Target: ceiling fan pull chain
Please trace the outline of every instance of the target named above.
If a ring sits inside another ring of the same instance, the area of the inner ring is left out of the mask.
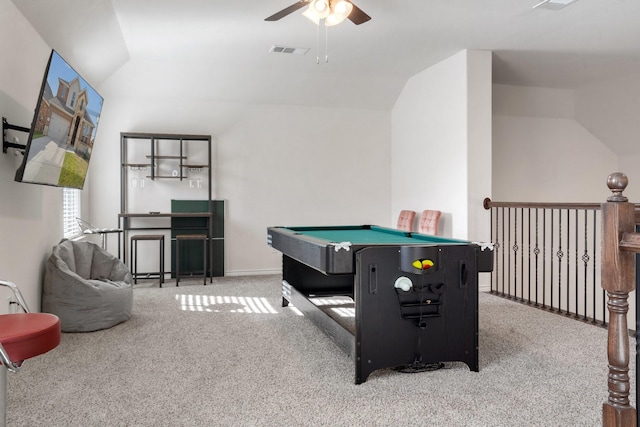
[[[325,26],[325,63],[328,63],[328,27]]]
[[[316,64],[319,64],[319,27],[320,29],[319,22],[316,26]]]

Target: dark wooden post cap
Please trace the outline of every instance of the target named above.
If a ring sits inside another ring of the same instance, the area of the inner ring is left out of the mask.
[[[626,188],[628,184],[628,178],[624,173],[620,172],[616,172],[609,175],[607,180],[607,184],[609,188],[613,194],[606,200],[609,202],[627,202],[628,198],[622,195],[622,193]]]

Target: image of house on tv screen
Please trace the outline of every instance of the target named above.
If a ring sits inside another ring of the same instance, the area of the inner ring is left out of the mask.
[[[22,177],[16,176],[19,181],[83,189],[103,101],[102,97],[54,51],[44,80],[32,127],[32,133],[24,160]]]

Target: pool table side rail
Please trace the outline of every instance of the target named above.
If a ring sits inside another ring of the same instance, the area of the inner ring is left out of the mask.
[[[493,250],[487,249],[482,249],[477,245],[463,240],[446,238],[438,236],[432,236],[400,231],[377,226],[367,225],[363,226],[313,227],[267,227],[267,243],[276,250],[294,258],[298,261],[326,274],[355,274],[354,253],[370,244],[353,244],[349,250],[340,247],[340,242],[328,242],[327,240],[304,234],[304,231],[321,229],[342,230],[346,231],[351,230],[371,229],[372,231],[394,233],[414,240],[404,245],[418,246],[451,245],[473,245],[478,247],[477,253],[478,259],[478,272],[493,272]],[[388,242],[379,246],[398,246],[399,243]]]

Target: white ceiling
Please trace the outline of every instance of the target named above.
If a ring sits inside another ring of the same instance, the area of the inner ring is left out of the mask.
[[[319,30],[298,11],[276,22],[267,22],[263,19],[292,4],[295,0],[63,0],[46,2],[35,0],[12,0],[52,48],[57,50],[95,86],[100,86],[113,75],[115,80],[134,82],[131,88],[141,95],[158,94],[158,84],[162,84],[163,96],[187,97],[225,101],[293,104],[356,108],[390,109],[408,78],[465,48],[494,51],[494,83],[573,89],[593,82],[640,74],[640,0],[581,0],[559,11],[531,8],[541,0],[354,0],[355,4],[372,17],[371,21],[357,26],[348,21],[327,30],[329,62],[316,64],[317,42],[323,58],[325,42],[324,26]],[[306,56],[269,53],[272,44],[312,48]]]

